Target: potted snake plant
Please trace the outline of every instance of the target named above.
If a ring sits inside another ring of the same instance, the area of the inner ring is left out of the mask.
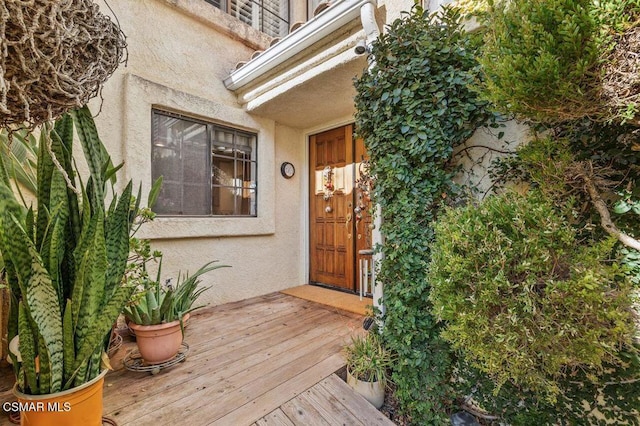
[[[27,409],[21,412],[21,425],[102,425],[102,387],[106,370],[103,362],[105,342],[114,323],[134,289],[123,281],[129,249],[129,236],[136,207],[131,206],[132,186],[131,181],[119,195],[114,191],[113,184],[118,167],[113,167],[105,148],[100,140],[90,110],[85,107],[66,114],[53,125],[42,125],[38,151],[36,209],[25,207],[16,199],[5,164],[0,158],[0,251],[3,257],[5,277],[11,292],[11,302],[8,336],[11,341],[19,340],[19,354],[10,354],[16,378],[14,393]],[[86,183],[76,177],[72,155],[75,132],[77,133],[90,175]],[[109,186],[111,190],[110,203],[105,204]]]
[[[183,340],[185,323],[190,313],[204,305],[194,306],[200,295],[209,288],[199,286],[201,276],[207,272],[228,266],[215,264],[218,261],[212,261],[204,265],[193,274],[179,275],[174,286],[169,278],[163,285],[160,278],[162,258],[160,254],[160,261],[155,281],[147,279],[146,271],[141,275],[143,278],[138,291],[124,310],[124,315],[129,321],[129,326],[135,334],[138,348],[141,356],[146,364],[161,364],[174,358],[180,349]]]

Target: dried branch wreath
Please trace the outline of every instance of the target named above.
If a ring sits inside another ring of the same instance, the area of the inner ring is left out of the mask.
[[[53,120],[70,109],[81,107],[100,92],[103,84],[123,61],[126,45],[125,37],[117,24],[99,11],[99,7],[91,0],[5,0],[0,3],[0,128],[10,128],[18,126],[34,127],[44,122]]]

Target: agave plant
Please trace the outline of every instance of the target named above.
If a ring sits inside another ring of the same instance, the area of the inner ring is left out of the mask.
[[[155,281],[147,281],[143,283],[141,291],[124,310],[125,316],[138,325],[155,325],[180,320],[187,314],[203,306],[193,306],[201,294],[210,287],[199,287],[200,276],[210,271],[229,266],[213,264],[218,261],[212,261],[204,265],[192,275],[186,274],[182,277],[179,273],[175,286],[171,284],[169,279],[163,286],[160,279],[161,269],[161,258]]]
[[[129,298],[133,288],[122,283],[129,250],[129,235],[136,206],[131,206],[132,186],[131,181],[118,196],[111,183],[111,202],[106,206],[107,185],[120,167],[114,167],[98,135],[91,113],[85,106],[60,118],[54,126],[46,125],[41,129],[37,158],[36,209],[23,207],[17,199],[10,184],[10,175],[4,161],[0,161],[0,250],[12,296],[9,330],[9,340],[19,334],[21,363],[13,356],[13,364],[19,389],[22,393],[37,395],[54,393],[86,383],[100,374],[104,341],[121,310]],[[75,127],[90,173],[86,183],[76,177],[72,155]]]

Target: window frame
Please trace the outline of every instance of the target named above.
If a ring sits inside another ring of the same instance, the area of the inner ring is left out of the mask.
[[[156,114],[163,117],[173,118],[205,126],[207,159],[206,163],[208,170],[207,192],[206,201],[210,213],[200,214],[159,213],[152,209],[158,218],[258,218],[258,199],[259,193],[258,174],[258,133],[197,118],[184,114],[153,107],[151,112],[151,148],[150,153],[152,182],[156,180],[160,175],[156,173],[154,162],[154,150],[158,147],[156,141],[156,132],[161,130],[154,127],[154,123]],[[254,185],[247,190],[253,191],[253,199],[249,196],[249,214],[238,214],[238,196],[242,197],[242,193],[245,189],[244,185],[239,186],[233,185],[214,184],[213,174],[214,158],[233,159],[234,176],[239,164],[243,166],[248,164],[251,173],[250,180]],[[244,160],[237,158],[234,152],[234,157],[215,155],[213,147],[215,130],[232,133],[233,137],[232,146],[236,146],[238,136],[251,138],[255,141],[252,146],[250,160]],[[234,197],[234,214],[214,214],[213,188],[240,190],[240,194]],[[179,182],[183,191],[185,184],[184,178]],[[183,153],[181,145],[180,152],[182,157]]]

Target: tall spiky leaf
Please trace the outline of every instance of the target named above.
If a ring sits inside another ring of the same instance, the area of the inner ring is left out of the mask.
[[[94,200],[103,203],[104,197],[104,177],[102,172],[102,168],[106,161],[104,156],[105,150],[99,138],[95,123],[87,106],[74,111],[71,114],[75,124],[76,128],[90,172],[93,185],[92,189],[94,196]]]
[[[58,138],[62,146],[63,160],[63,166],[69,178],[74,185],[77,186],[74,177],[73,161],[72,157],[73,147],[73,120],[70,115],[66,114],[56,122],[54,131]],[[76,242],[80,233],[80,212],[78,202],[78,198],[73,188],[67,186],[69,217],[69,224],[71,236],[67,241],[72,244]],[[72,246],[68,249],[73,250],[76,246]]]
[[[89,333],[80,344],[80,348],[76,353],[76,360],[74,366],[74,372],[89,359],[98,346],[102,345],[104,337],[110,330],[113,324],[126,302],[130,298],[134,288],[131,286],[120,286],[115,291],[113,295],[101,311],[94,322],[94,326],[89,331]],[[66,386],[71,385],[68,382]]]
[[[57,293],[60,306],[64,306],[66,294],[65,293],[65,276],[62,270],[65,251],[65,233],[64,235],[65,223],[60,220],[57,217],[54,222],[49,255],[49,271],[52,281],[53,286]]]
[[[7,168],[7,164],[6,164],[4,159],[8,157],[8,154],[4,155],[0,155],[0,182],[7,186],[10,186],[10,177]],[[8,150],[8,143],[4,143],[0,145],[0,149],[7,150]]]
[[[22,365],[26,378],[26,383],[32,391],[37,391],[38,387],[35,357],[36,359],[36,349],[34,333],[31,327],[31,322],[24,304],[20,301],[18,309],[19,313],[18,324],[20,339],[20,350],[22,361]]]
[[[38,394],[47,394],[57,392],[59,391],[60,382],[56,384],[57,388],[52,388],[52,369],[56,369],[57,366],[52,365],[47,348],[47,344],[41,334],[38,333],[38,337],[37,341],[39,362],[38,365],[39,369],[38,374],[38,383],[39,385]]]
[[[83,289],[82,297],[80,300],[79,314],[75,325],[76,341],[82,341],[88,333],[94,322],[102,306],[105,295],[105,282],[106,278],[105,273],[107,269],[107,259],[104,232],[104,220],[102,211],[95,216],[96,227],[91,242],[87,249],[85,254],[82,259],[80,270],[84,271],[82,275],[84,279],[82,283]]]
[[[2,157],[4,168],[9,178],[17,182],[16,189],[23,188],[35,196],[37,188],[37,174],[36,170],[37,164],[37,139],[30,131],[23,130],[12,132],[10,137],[6,130],[0,130],[0,157]],[[2,178],[2,166],[0,166],[0,181]],[[6,185],[9,182],[4,181]]]
[[[61,174],[58,170],[54,170],[52,174],[49,209],[48,215],[49,220],[45,228],[44,236],[41,240],[38,249],[44,262],[45,268],[57,277],[57,270],[61,264],[57,262],[53,265],[49,263],[52,256],[51,251],[52,238],[54,238],[54,232],[56,232],[55,223],[65,223],[63,227],[58,226],[57,232],[62,232],[62,235],[57,235],[57,238],[64,240],[64,233],[68,216],[68,202],[65,181]],[[57,260],[55,254],[53,258]]]
[[[40,246],[45,236],[48,220],[44,213],[49,210],[50,193],[52,173],[55,167],[47,148],[50,140],[47,125],[42,130],[40,135],[38,155],[37,176],[37,210],[38,212],[36,224],[36,245]]]
[[[106,250],[108,265],[106,275],[107,279],[106,282],[105,295],[110,296],[113,292],[114,288],[119,285],[125,272],[129,249],[129,209],[132,190],[132,184],[130,181],[122,194],[115,210],[107,219],[105,234],[109,236],[106,240]]]
[[[159,176],[154,182],[148,196],[147,207],[152,208],[155,204],[160,193],[160,192],[162,185],[163,180],[163,176]]]
[[[63,370],[63,336],[62,329],[61,308],[58,303],[57,295],[51,283],[50,278],[43,266],[35,249],[31,246],[29,248],[32,260],[32,273],[27,286],[26,299],[29,309],[29,314],[38,328],[39,333],[43,339],[43,347],[46,351],[46,357],[50,363],[51,379],[51,391],[56,392],[60,390]],[[40,358],[41,364],[47,359]]]
[[[63,369],[64,377],[70,377],[73,371],[75,360],[75,342],[74,338],[75,334],[74,329],[72,315],[72,301],[69,299],[66,304],[63,319],[63,331],[64,353],[64,362]]]

